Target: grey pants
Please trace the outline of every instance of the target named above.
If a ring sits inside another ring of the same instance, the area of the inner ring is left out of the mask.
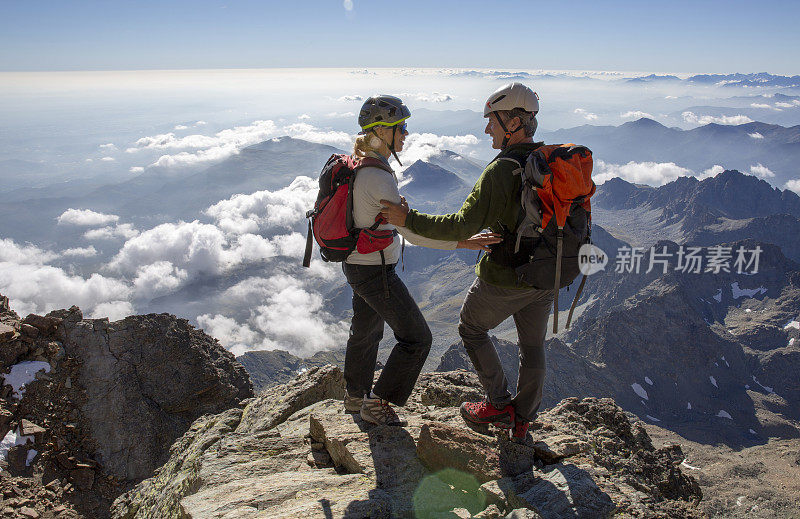
[[[471,287],[464,301],[460,314],[459,333],[485,391],[488,401],[498,409],[512,403],[516,414],[521,420],[534,421],[541,403],[546,366],[544,343],[547,329],[547,322],[554,296],[554,290],[524,289],[506,289],[489,284],[477,278]],[[515,397],[509,392],[508,383],[497,353],[489,337],[488,331],[496,327],[509,316],[513,316],[519,337],[519,374]]]

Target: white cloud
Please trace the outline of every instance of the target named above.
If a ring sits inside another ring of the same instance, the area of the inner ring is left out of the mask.
[[[325,114],[326,117],[333,118],[348,118],[355,117],[355,113],[353,112],[332,112]]]
[[[654,116],[646,112],[640,111],[636,111],[630,111],[620,114],[620,117],[624,119],[630,118],[635,119],[648,118],[653,120]]]
[[[188,126],[184,125],[176,125],[174,128],[174,130],[183,130],[188,129]]]
[[[702,180],[703,179],[708,178],[715,177],[724,171],[724,167],[720,165],[715,165],[710,168],[702,172],[702,173],[696,177]]]
[[[112,162],[117,160],[115,158],[106,156],[107,157],[103,157],[99,160],[106,162]]]
[[[312,118],[309,115],[304,113],[304,114],[299,115],[298,118],[300,120],[308,120]]]
[[[58,308],[67,308],[76,304],[89,315],[100,304],[127,299],[131,289],[122,281],[95,273],[87,279],[67,274],[62,269],[44,265],[0,263],[0,292],[9,297],[17,310],[24,309],[24,313],[28,312],[45,313]]]
[[[353,11],[354,6],[353,1],[354,0],[343,0],[343,7],[344,7],[346,11]]]
[[[784,188],[790,190],[800,195],[800,179],[792,179],[794,180],[790,180],[785,184]]]
[[[77,257],[92,257],[97,255],[97,251],[94,246],[91,246],[83,248],[70,248],[62,251],[60,256],[64,256],[68,257],[72,256]]]
[[[456,152],[462,155],[474,155],[475,148],[480,142],[476,136],[470,134],[464,135],[450,136],[438,135],[431,133],[412,133],[406,139],[403,151],[399,155],[404,165],[404,169],[418,160],[426,160],[432,156],[439,153],[444,150],[448,150]]]
[[[42,265],[49,262],[58,257],[58,254],[41,249],[31,244],[21,245],[16,244],[13,240],[0,238],[0,263],[9,263],[29,265]]]
[[[792,108],[798,106],[800,106],[800,100],[793,100],[792,103],[782,102],[777,102],[776,101],[775,106],[779,108]]]
[[[131,303],[127,301],[110,301],[112,302],[101,303],[95,306],[89,317],[95,319],[108,317],[110,321],[116,321],[122,319],[135,313],[134,309]]]
[[[234,319],[218,314],[213,316],[210,314],[205,314],[197,317],[198,325],[209,335],[219,340],[220,344],[237,356],[251,350],[263,340],[258,333],[252,330],[247,324],[241,325]]]
[[[593,174],[593,180],[600,185],[611,178],[618,177],[633,183],[639,183],[657,186],[663,185],[683,176],[693,176],[693,172],[686,168],[681,167],[672,162],[666,163],[645,162],[639,163],[632,161],[623,165],[606,163],[601,160],[597,160],[595,170],[598,174]]]
[[[337,320],[324,310],[322,295],[309,291],[303,280],[284,274],[263,278],[250,278],[228,289],[222,297],[227,301],[232,300],[251,305],[254,309],[246,322],[239,322],[227,316],[206,314],[198,317],[198,324],[235,354],[240,355],[246,351],[281,348],[303,356],[320,350],[342,345],[347,341],[348,323]]]
[[[125,151],[132,153],[145,149],[150,150],[185,150],[190,149],[196,151],[184,151],[160,156],[151,166],[162,167],[179,167],[219,161],[237,153],[243,148],[280,135],[287,135],[308,141],[348,148],[352,145],[354,137],[346,132],[323,130],[306,123],[297,123],[282,127],[277,126],[272,120],[260,120],[246,126],[241,126],[223,130],[211,136],[196,134],[179,137],[172,133],[140,138],[136,142],[136,146]]]
[[[143,172],[145,168],[143,167],[137,166],[133,166],[135,167],[132,167],[128,170],[132,173],[139,173]]]
[[[144,265],[137,270],[135,278],[133,282],[135,296],[139,298],[151,299],[158,296],[166,294],[178,288],[188,278],[188,273],[184,270],[176,267],[168,261],[157,261],[155,263]]]
[[[418,92],[416,93],[401,93],[400,97],[404,99],[412,99],[421,102],[428,102],[441,103],[451,101],[455,99],[455,95],[437,92],[428,93]]]
[[[768,168],[759,163],[759,164],[750,167],[750,174],[764,179],[771,178],[775,177],[775,174]]]
[[[101,149],[116,150],[117,148],[115,144],[111,143],[106,143],[108,144],[102,144],[98,147]]]
[[[87,231],[83,236],[86,240],[101,240],[128,239],[133,238],[139,234],[132,224],[119,224],[113,227],[108,226]]]
[[[755,103],[751,103],[751,105],[749,105],[753,108],[764,109],[774,109],[771,105],[767,104]]]
[[[217,226],[227,232],[238,234],[253,233],[276,227],[291,229],[304,222],[305,211],[312,207],[316,198],[318,187],[317,181],[308,177],[299,176],[288,186],[276,191],[261,191],[246,195],[240,194],[219,202],[208,208],[204,213],[214,219]]]
[[[191,166],[207,162],[214,162],[223,160],[234,154],[238,153],[238,149],[233,145],[213,147],[207,150],[201,150],[195,153],[182,152],[172,155],[162,155],[153,163],[149,165],[152,167],[174,167]]]
[[[80,226],[95,226],[104,225],[117,222],[119,220],[119,216],[111,214],[105,214],[86,209],[79,209],[69,208],[57,218],[58,224],[66,224]]]
[[[148,230],[127,241],[106,267],[111,271],[142,279],[138,283],[134,282],[137,288],[151,286],[159,275],[169,278],[159,289],[175,289],[183,282],[201,275],[220,275],[239,265],[262,262],[280,255],[290,255],[300,258],[306,239],[299,233],[273,236],[268,238],[247,232],[242,234],[228,234],[216,225],[202,223],[196,221],[190,222],[167,223]],[[303,218],[298,212],[297,218]]]
[[[345,132],[339,131],[328,131],[319,129],[307,123],[295,123],[282,128],[282,134],[288,135],[295,138],[317,143],[330,145],[338,147],[342,149],[351,149],[354,142],[354,136]]]
[[[764,136],[758,132],[756,132],[748,134],[751,138],[756,139],[764,139]]]
[[[204,126],[208,124],[207,122],[200,120],[195,123],[195,126]]]
[[[572,112],[579,115],[582,115],[585,119],[590,121],[598,119],[598,117],[596,114],[588,112],[588,111],[582,108],[577,108]]]
[[[173,133],[161,134],[150,137],[144,137],[137,140],[135,148],[128,148],[128,152],[135,152],[141,149],[197,149],[230,146],[237,147],[242,147],[265,140],[274,134],[277,128],[276,124],[270,120],[258,120],[246,126],[240,126],[223,130],[211,136],[196,134],[189,135],[179,138]]]
[[[109,268],[114,271],[130,274],[136,273],[144,266],[160,262],[168,262],[181,268],[190,269],[192,273],[203,272],[210,274],[219,273],[224,262],[222,258],[227,241],[222,231],[216,226],[195,221],[161,224],[128,240],[109,264]]]
[[[738,125],[752,122],[754,121],[745,115],[725,116],[717,117],[708,115],[704,116],[698,116],[690,111],[686,111],[681,114],[685,122],[693,124],[707,125],[712,123],[724,125]]]
[[[338,98],[337,100],[342,102],[363,101],[364,97],[360,95],[356,94],[351,94],[353,95],[346,95]]]

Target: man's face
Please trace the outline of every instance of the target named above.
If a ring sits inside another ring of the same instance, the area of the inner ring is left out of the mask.
[[[497,121],[497,117],[501,117],[498,112],[491,112],[488,117],[488,121],[484,132],[492,137],[492,149],[502,149],[502,144],[505,134],[505,133],[501,126]]]

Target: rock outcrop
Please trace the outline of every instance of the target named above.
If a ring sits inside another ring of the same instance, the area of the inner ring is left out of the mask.
[[[341,401],[344,389],[341,370],[331,365],[304,372],[289,384],[274,387],[247,403],[243,409],[234,408],[219,414],[203,416],[173,445],[169,461],[150,478],[116,500],[111,515],[119,519],[155,517],[170,518],[418,517],[423,518],[452,517],[650,517],[691,518],[704,516],[697,506],[702,496],[696,481],[681,472],[682,451],[678,445],[655,448],[641,424],[629,418],[611,399],[567,399],[540,416],[525,443],[512,442],[502,434],[484,434],[467,428],[458,414],[457,404],[481,394],[476,375],[462,371],[424,374],[403,411],[410,424],[406,427],[373,426],[363,422],[357,414],[345,414]]]
[[[4,495],[20,487],[36,497],[31,505],[26,499],[13,500],[7,504],[17,514],[24,505],[41,514],[63,505],[63,513],[95,518],[107,517],[111,501],[125,489],[150,475],[168,459],[170,445],[188,430],[192,423],[204,414],[215,414],[238,405],[242,400],[254,396],[247,373],[216,340],[190,326],[187,321],[166,314],[134,316],[112,323],[105,319],[84,319],[78,307],[21,318],[10,310],[7,299],[0,297],[0,370],[4,379],[0,401],[0,435],[14,445],[0,465],[4,476],[0,483]]]

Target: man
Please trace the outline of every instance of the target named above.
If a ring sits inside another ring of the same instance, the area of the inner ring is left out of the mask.
[[[494,252],[484,256],[476,268],[477,278],[466,296],[460,314],[459,333],[486,393],[486,400],[480,403],[468,402],[461,405],[461,415],[470,424],[490,424],[505,428],[513,428],[512,435],[515,439],[525,439],[530,421],[535,419],[541,402],[545,371],[544,341],[554,290],[540,290],[521,284],[513,268],[503,266],[492,260]],[[410,210],[406,204],[396,204],[382,199],[383,215],[392,224],[405,227],[415,233],[432,239],[449,240],[462,240],[488,227],[498,233],[516,229],[521,210],[519,198],[521,178],[513,173],[522,159],[542,144],[533,142],[539,108],[538,95],[525,85],[516,82],[502,87],[491,95],[484,107],[484,117],[489,119],[484,132],[492,137],[492,147],[501,151],[486,168],[458,212],[445,215],[429,215]],[[513,315],[519,338],[519,374],[516,394],[512,396],[497,353],[487,333],[509,317]]]

